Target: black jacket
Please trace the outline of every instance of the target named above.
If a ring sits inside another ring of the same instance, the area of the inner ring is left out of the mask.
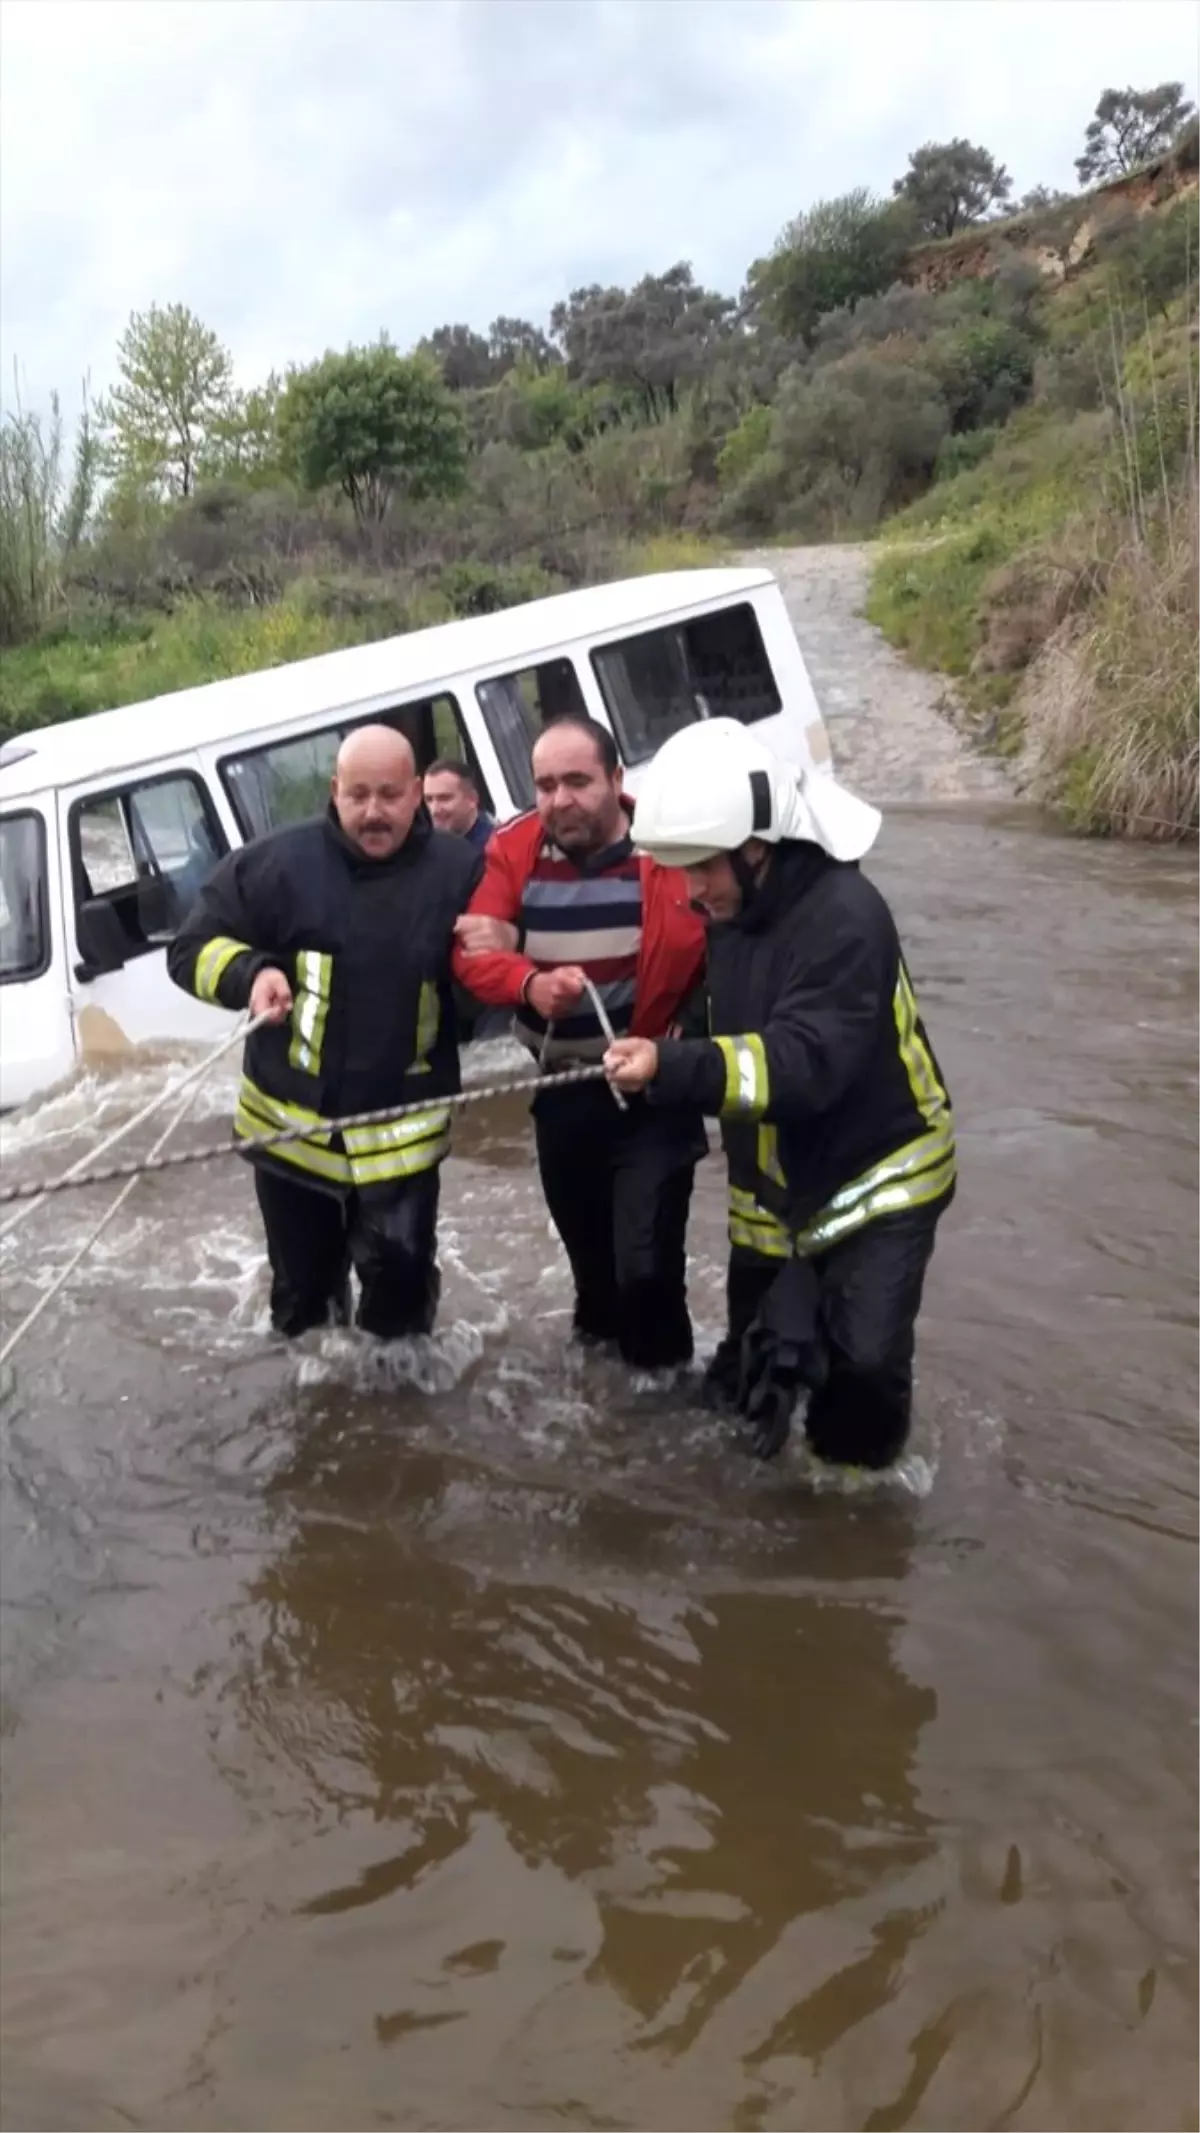
[[[889,905],[856,865],[835,862],[810,843],[785,843],[776,850],[757,893],[737,920],[710,929],[708,978],[711,1040],[663,1043],[651,1095],[654,1102],[693,1101],[721,1119],[735,1209],[741,1193],[782,1220],[794,1240],[854,1187],[845,1204],[859,1208],[853,1225],[893,1208],[898,1178],[912,1201],[940,1197],[953,1185],[954,1148],[949,1096],[918,1013]]]
[[[168,951],[168,972],[181,988],[234,1011],[246,1008],[254,978],[265,967],[279,967],[292,985],[295,1005],[288,1023],[262,1027],[247,1039],[237,1130],[243,1138],[281,1126],[392,1106],[454,1094],[460,1087],[458,1040],[450,968],[454,918],[464,909],[483,869],[483,854],[463,840],[436,831],[421,808],[401,849],[385,860],[370,859],[344,836],[331,807],[326,816],[273,832],[231,854],[219,864]],[[347,1141],[345,1155],[319,1134],[280,1152],[276,1163],[336,1190],[389,1183],[441,1159],[449,1127],[442,1111],[437,1131],[415,1141],[409,1130],[385,1147],[368,1135]]]

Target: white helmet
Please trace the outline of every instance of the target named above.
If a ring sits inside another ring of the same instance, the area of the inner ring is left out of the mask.
[[[737,851],[751,836],[772,844],[788,838],[813,842],[839,861],[860,859],[875,841],[882,819],[878,810],[851,794],[827,773],[806,774],[784,763],[734,719],[714,718],[691,725],[670,737],[655,755],[638,783],[633,824],[634,846],[667,866],[696,866],[718,854]]]

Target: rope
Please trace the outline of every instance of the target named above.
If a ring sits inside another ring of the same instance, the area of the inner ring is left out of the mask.
[[[602,1000],[594,984],[585,973],[584,984],[592,1002],[593,1008],[602,1031],[609,1045],[615,1042],[615,1032]],[[611,1092],[618,1107],[623,1111],[627,1111],[629,1107],[626,1097],[615,1085],[611,1085]]]
[[[271,1149],[313,1136],[314,1129],[311,1123],[253,1138],[243,1138],[163,1156],[156,1149],[150,1158],[79,1175],[69,1172],[52,1181],[5,1188],[0,1194],[0,1206],[41,1199],[67,1191],[136,1178],[142,1175],[209,1161],[223,1156]],[[387,1107],[320,1121],[319,1130],[322,1137],[355,1128],[396,1123],[405,1117],[428,1112],[431,1108],[458,1109],[494,1096],[529,1090],[553,1088],[602,1079],[605,1071],[600,1064],[560,1070],[544,1077],[524,1075],[488,1084],[450,1096],[424,1099],[399,1107]]]
[[[599,994],[593,982],[583,973],[584,985],[590,997],[600,1027],[609,1044],[615,1042],[615,1032]],[[547,1022],[537,1061],[539,1070],[543,1072],[554,1027],[554,1017],[549,1017]],[[610,1091],[619,1109],[627,1111],[629,1107],[624,1094],[613,1084]]]
[[[77,1177],[118,1142],[155,1113],[168,1099],[198,1085],[225,1054],[253,1032],[267,1018],[259,1017],[251,1020],[240,1019],[232,1035],[226,1038],[178,1083],[168,1084],[136,1114],[109,1134],[98,1146],[84,1154],[57,1180],[40,1189],[34,1197],[25,1200],[19,1211],[0,1228],[0,1243],[9,1236],[50,1194]],[[8,1196],[0,1194],[0,1204]]]
[[[201,1082],[235,1039],[224,1040],[186,1079],[186,1092],[147,1159],[133,1169],[127,1181],[65,1266],[0,1349],[0,1368],[6,1363],[19,1343],[65,1286],[99,1238],[129,1198],[141,1175],[161,1165],[156,1162],[175,1128],[181,1123],[194,1100]],[[81,1178],[78,1164],[43,1192],[42,1197],[71,1185],[97,1183],[104,1174]],[[138,1117],[144,1116],[160,1102],[159,1098]],[[244,1026],[235,1033],[239,1038],[247,1034]],[[28,1202],[25,1212],[36,1202]]]

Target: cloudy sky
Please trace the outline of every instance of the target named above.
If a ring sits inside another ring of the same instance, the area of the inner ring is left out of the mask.
[[[444,320],[484,326],[500,311],[544,321],[554,299],[583,281],[626,282],[685,257],[704,281],[735,294],[750,262],[801,207],[864,182],[886,192],[919,142],[965,133],[1007,162],[1019,193],[1039,181],[1070,187],[1085,125],[1102,88],[1180,78],[1196,94],[1196,15],[1191,0],[389,0],[4,0],[0,12],[0,393],[9,400],[14,357],[33,403],[56,385],[70,404],[85,370],[98,390],[111,378],[115,342],[131,308],[186,301],[230,346],[241,383],[385,329],[404,347]]]

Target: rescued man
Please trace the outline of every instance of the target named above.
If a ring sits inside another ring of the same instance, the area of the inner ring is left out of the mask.
[[[436,829],[463,838],[481,850],[485,847],[495,828],[494,818],[482,808],[479,790],[473,774],[466,764],[454,758],[441,757],[430,764],[423,778],[425,802]]]
[[[441,1288],[435,1249],[440,1165],[449,1147],[450,1114],[443,1100],[461,1087],[450,968],[454,924],[482,871],[482,855],[471,845],[433,830],[409,741],[387,726],[368,725],[342,741],[325,815],[276,830],[227,856],[212,875],[168,952],[173,982],[204,1000],[268,1020],[248,1036],[234,1132],[242,1140],[303,1124],[305,1137],[269,1151],[249,1149],[271,1265],[271,1323],[287,1337],[346,1317],[350,1265],[361,1283],[356,1323],[385,1339],[430,1332]],[[426,1108],[397,1123],[329,1133],[327,1120],[369,1110],[397,1108],[419,1100]]]
[[[497,829],[487,848],[485,873],[457,930],[454,970],[461,984],[490,1006],[512,1009],[515,1031],[549,1079],[564,1068],[600,1062],[607,1042],[589,982],[614,1032],[652,1039],[667,1034],[703,976],[704,928],[689,904],[684,876],[635,854],[630,837],[633,808],[623,794],[621,764],[611,732],[586,716],[566,715],[546,725],[531,751],[536,808]],[[696,1164],[708,1145],[698,1106],[655,1111],[636,1095],[619,1107],[610,1088],[600,1081],[539,1092],[532,1100],[539,1170],[549,1211],[569,1258],[575,1285],[574,1330],[583,1343],[612,1344],[635,1369],[665,1368],[691,1360],[694,1339],[687,1302],[685,1233]]]
[[[727,1281],[728,1331],[705,1375],[711,1403],[740,1409],[759,1457],[774,1456],[788,1439],[795,1404],[807,1393],[804,1426],[813,1451],[826,1461],[878,1468],[892,1463],[908,1438],[912,1403],[914,1330],[938,1224],[954,1193],[957,1160],[949,1095],[920,1016],[889,906],[856,864],[875,840],[881,817],[826,775],[797,776],[732,719],[714,719],[674,735],[655,757],[640,788],[634,834],[637,849],[686,872],[692,896],[709,916],[709,1038],[656,1043],[640,1032],[619,1038],[605,1053],[606,1071],[616,1089],[649,1093],[652,1107],[695,1106],[720,1119],[729,1172],[731,1253]]]

